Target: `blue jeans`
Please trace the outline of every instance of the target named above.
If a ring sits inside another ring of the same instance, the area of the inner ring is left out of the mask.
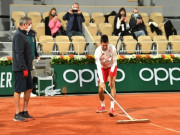
[[[84,34],[78,31],[77,31],[72,30],[68,32],[67,35],[68,36],[70,41],[72,41],[71,37],[74,36],[84,36]]]
[[[137,38],[142,35],[146,35],[144,31],[142,30],[138,31],[134,32],[134,33],[136,37]]]

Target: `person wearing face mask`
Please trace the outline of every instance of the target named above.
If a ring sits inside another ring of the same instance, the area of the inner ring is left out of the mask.
[[[28,22],[29,18],[27,17],[21,17],[19,23],[19,27],[16,32],[13,38],[12,47],[12,53],[13,59],[12,66],[12,70],[14,73],[15,83],[14,96],[15,110],[14,121],[23,121],[33,120],[34,118],[33,116],[29,115],[28,110],[28,104],[30,99],[30,95],[32,91],[32,87],[33,87],[31,75],[32,65],[32,61],[33,59],[31,46],[28,39],[26,35],[28,27]],[[24,92],[24,101],[22,111],[20,111],[20,93],[23,92]]]
[[[62,35],[62,34],[61,30],[62,32],[62,27],[59,19],[56,13],[56,9],[54,8],[52,8],[49,13],[49,16],[45,18],[45,35],[51,35],[52,37],[56,37],[58,35]]]
[[[131,33],[128,28],[129,24],[127,24],[126,16],[126,12],[125,8],[121,8],[119,11],[119,12],[115,18],[114,21],[114,29],[113,34],[117,36],[120,36],[131,35]]]
[[[141,15],[138,13],[138,9],[136,7],[133,11],[133,14],[131,15],[130,22],[129,24],[132,31],[134,35],[134,38],[137,39],[138,39],[139,36],[143,35],[147,35],[147,33],[145,27],[144,22]]]
[[[84,17],[80,9],[79,8],[79,4],[77,3],[73,3],[75,4],[71,7],[73,8],[71,9],[63,16],[63,20],[68,20],[67,26],[66,29],[66,33],[70,40],[71,40],[71,37],[74,36],[84,36],[82,32],[82,22],[86,22],[85,21]]]

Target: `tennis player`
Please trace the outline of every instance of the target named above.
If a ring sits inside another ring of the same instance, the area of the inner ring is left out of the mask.
[[[116,93],[115,82],[115,81],[117,74],[117,56],[116,49],[114,45],[109,44],[108,36],[106,35],[102,35],[101,38],[101,42],[100,40],[101,45],[95,50],[95,59],[97,67],[99,79],[99,98],[101,102],[101,105],[96,112],[99,113],[101,113],[105,111],[105,104],[104,89],[106,89],[106,87],[105,83],[108,82],[111,90],[111,94],[115,100]],[[109,115],[112,117],[114,116],[114,102],[111,98],[110,107]]]

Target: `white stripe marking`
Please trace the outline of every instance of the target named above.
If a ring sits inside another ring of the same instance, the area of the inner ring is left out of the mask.
[[[155,124],[151,123],[148,124],[161,128],[168,130],[173,132],[180,133],[180,131],[178,131],[168,128]]]

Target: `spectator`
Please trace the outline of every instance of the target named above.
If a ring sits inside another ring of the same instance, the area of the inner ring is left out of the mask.
[[[126,12],[125,8],[121,8],[119,11],[119,12],[116,16],[114,20],[114,30],[113,34],[117,36],[131,35],[131,33],[128,28],[129,24],[127,24],[126,16]]]
[[[28,27],[28,17],[21,17],[19,25],[19,27],[16,32],[13,38],[12,46],[13,54],[13,60],[12,69],[14,72],[15,80],[14,99],[15,106],[16,112],[14,117],[14,121],[26,121],[29,119],[35,119],[28,113],[27,109],[30,97],[30,95],[32,91],[32,87],[33,87],[31,75],[32,65],[32,59],[33,61],[31,46],[27,38],[26,34],[26,30]],[[20,112],[20,93],[23,92],[24,92],[24,101],[23,105],[22,112]]]
[[[139,36],[143,35],[146,35],[146,31],[144,23],[141,15],[139,13],[138,15],[138,10],[136,7],[133,11],[133,14],[131,16],[130,21],[129,25],[130,23],[130,27],[132,30],[132,34],[133,32],[135,38],[136,40]]]
[[[84,17],[80,9],[79,8],[79,4],[77,3],[73,3],[75,4],[71,7],[73,8],[71,9],[63,16],[63,20],[68,20],[68,23],[66,29],[66,33],[70,40],[71,40],[71,37],[74,36],[84,36],[82,32],[82,22],[86,22],[85,21]]]
[[[62,30],[60,21],[56,13],[56,9],[54,8],[52,8],[49,13],[49,16],[45,18],[45,34],[47,35],[51,35],[52,37],[56,37],[58,35],[62,35],[61,28]]]

